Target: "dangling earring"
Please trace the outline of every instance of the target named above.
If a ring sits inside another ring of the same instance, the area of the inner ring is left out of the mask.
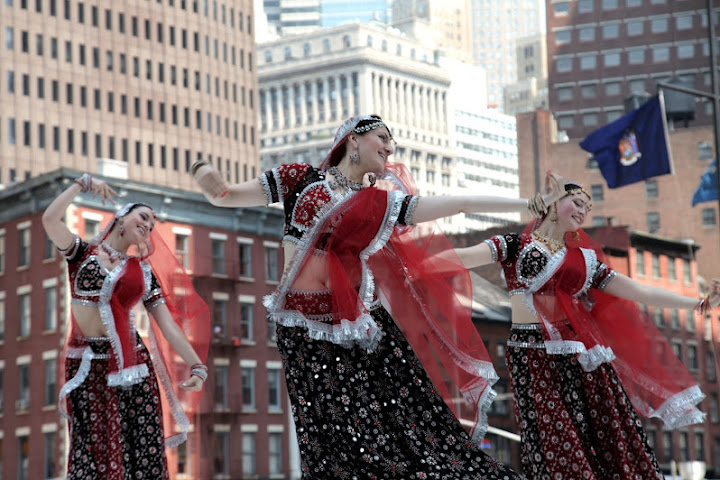
[[[120,236],[123,237],[125,229],[123,224],[121,222],[118,228]]]
[[[558,219],[558,216],[556,208],[554,204],[550,207],[550,214],[549,218],[552,223],[557,223]]]
[[[573,241],[578,242],[580,241],[580,236],[578,232],[577,231],[573,231],[571,235],[573,240]]]
[[[356,164],[359,162],[359,155],[357,150],[352,150],[349,155],[351,163]]]

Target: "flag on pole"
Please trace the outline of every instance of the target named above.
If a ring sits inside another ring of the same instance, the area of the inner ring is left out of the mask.
[[[592,132],[580,143],[580,147],[593,154],[609,188],[615,188],[642,181],[649,178],[674,172],[669,144],[663,96],[661,91],[638,108],[634,109],[615,121]]]
[[[694,206],[698,203],[713,201],[717,201],[718,197],[717,166],[717,159],[715,158],[708,166],[701,177],[700,182],[692,198],[692,206]]]

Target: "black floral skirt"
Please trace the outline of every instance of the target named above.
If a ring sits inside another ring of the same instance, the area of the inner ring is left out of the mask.
[[[146,348],[139,343],[139,356],[149,369],[149,376],[139,383],[127,388],[108,386],[109,363],[107,359],[111,353],[110,342],[106,339],[92,339],[87,342],[97,358],[92,360],[86,380],[68,394],[68,413],[72,419],[70,426],[70,446],[68,460],[68,480],[160,480],[169,478],[165,452],[160,393],[155,373]],[[77,374],[81,364],[81,358],[67,358],[65,376],[68,381]]]
[[[375,351],[369,354],[362,348],[347,349],[332,343],[310,339],[305,328],[277,326],[278,344],[282,356],[301,456],[303,478],[308,480],[333,479],[517,479],[524,478],[486,455],[475,445],[435,389],[412,349],[386,310],[380,307],[372,311],[372,316],[385,333]]]

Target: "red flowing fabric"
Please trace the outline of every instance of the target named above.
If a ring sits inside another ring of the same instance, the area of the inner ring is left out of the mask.
[[[136,350],[137,340],[133,330],[129,324],[131,311],[143,296],[145,282],[143,272],[140,266],[138,258],[132,256],[126,263],[122,271],[115,282],[109,302],[113,315],[116,330],[123,354],[123,368],[130,368],[139,364]],[[116,364],[116,357],[111,355],[111,365]]]
[[[565,342],[581,342],[588,353],[589,370],[594,369],[599,362],[608,361],[614,356],[611,363],[622,382],[624,388],[638,413],[647,418],[660,417],[670,429],[702,421],[703,415],[696,406],[704,396],[690,374],[674,353],[664,336],[636,303],[613,296],[585,285],[587,276],[586,260],[580,248],[593,250],[598,260],[609,266],[608,261],[601,248],[581,229],[578,240],[573,239],[569,233],[566,237],[567,254],[554,275],[533,296],[533,304],[544,327],[546,341],[559,337]],[[588,293],[575,295],[585,287]]]
[[[426,236],[419,236],[416,229],[395,224],[400,204],[398,200],[388,201],[392,193],[372,187],[361,190],[335,208],[318,225],[317,234],[308,252],[322,250],[327,253],[326,261],[333,297],[334,323],[353,321],[368,313],[367,299],[360,298],[357,285],[372,281],[387,302],[391,315],[408,340],[439,393],[459,420],[469,420],[472,439],[479,442],[487,428],[486,411],[494,397],[491,385],[498,379],[483,343],[472,322],[471,314],[472,288],[468,271],[463,266],[446,237],[437,230]],[[406,170],[401,166],[389,166],[394,182],[399,185],[407,181]]]

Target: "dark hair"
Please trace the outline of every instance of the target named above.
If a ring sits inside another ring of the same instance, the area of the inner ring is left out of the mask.
[[[352,132],[357,135],[362,136],[367,134],[374,129],[370,130],[357,132],[360,127],[363,127],[378,121],[382,121],[382,117],[372,114],[370,119],[360,121],[355,127]],[[338,146],[335,152],[333,152],[331,166],[337,165],[340,161],[345,155],[347,151],[347,141]],[[391,138],[393,137],[391,132],[389,128],[385,125],[389,133]]]
[[[133,211],[135,209],[140,207],[144,207],[148,208],[154,213],[155,211],[151,206],[145,203],[139,202],[134,204],[133,204],[123,216],[127,215]]]

